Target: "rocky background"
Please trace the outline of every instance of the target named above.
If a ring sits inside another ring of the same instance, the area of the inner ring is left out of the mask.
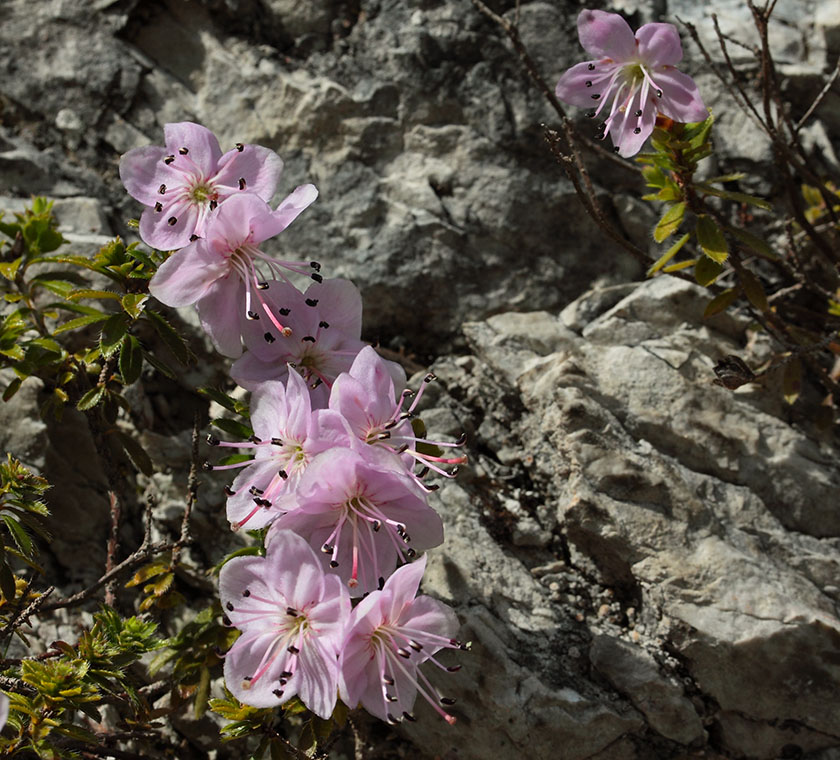
[[[818,397],[807,390],[793,408],[782,405],[775,378],[732,392],[712,384],[714,362],[734,352],[756,367],[772,350],[739,313],[702,320],[707,297],[701,289],[663,276],[646,282],[636,264],[597,233],[543,143],[540,124],[557,120],[528,81],[499,31],[464,0],[2,0],[0,9],[0,209],[17,210],[35,193],[54,197],[63,232],[77,252],[89,253],[115,234],[131,235],[125,222],[141,210],[123,191],[116,172],[121,152],[161,140],[163,123],[193,119],[215,131],[224,147],[248,141],[274,148],[286,161],[282,193],[310,181],[322,196],[277,242],[278,250],[321,260],[326,275],[351,277],[365,295],[365,337],[402,357],[410,373],[431,365],[441,381],[428,392],[427,425],[432,432],[469,435],[470,466],[434,500],[447,525],[446,545],[432,553],[424,590],[454,605],[473,648],[460,673],[437,683],[458,699],[454,729],[420,706],[418,723],[397,731],[370,724],[364,756],[478,760],[528,757],[537,760],[656,760],[670,758],[840,759],[840,448],[836,432],[815,423]],[[82,420],[69,413],[61,424],[38,419],[38,382],[30,381],[0,412],[1,444],[55,483],[50,503],[61,534],[45,551],[50,572],[62,574],[67,593],[101,574],[108,521],[104,482]],[[136,487],[159,495],[155,531],[178,530],[194,409],[209,411],[192,386],[223,383],[225,370],[186,311],[177,316],[200,358],[178,385],[151,373],[133,390],[134,417],[124,423],[139,435],[160,471]],[[821,0],[779,0],[772,38],[793,110],[801,115],[834,65],[840,46],[840,6]],[[687,41],[687,64],[716,115],[718,154],[708,171],[750,171],[744,188],[774,196],[769,146],[748,124]],[[578,2],[521,2],[521,33],[549,83],[582,57],[575,31]],[[592,164],[603,202],[631,238],[645,247],[654,212],[642,205],[637,174],[597,161]],[[225,526],[221,480],[205,477],[195,521],[194,566],[212,565],[239,540]],[[705,3],[621,0],[614,7],[636,24],[659,19],[693,21],[717,56]],[[840,101],[836,90],[827,97],[802,135],[828,172],[837,172]],[[210,718],[177,726],[184,758],[235,757]],[[724,32],[749,38],[749,12],[741,0],[716,0]],[[45,642],[74,633],[70,617],[35,631]],[[123,546],[136,546],[141,531],[137,514],[123,526]],[[213,593],[205,578],[195,576],[196,599]],[[734,50],[747,75],[756,73],[747,51]],[[513,13],[508,0],[493,7]]]

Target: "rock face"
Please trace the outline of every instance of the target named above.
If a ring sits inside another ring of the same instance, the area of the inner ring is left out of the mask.
[[[711,383],[715,361],[734,352],[756,367],[770,355],[760,338],[747,341],[748,320],[735,315],[701,319],[707,298],[699,288],[664,277],[636,285],[637,266],[596,233],[543,144],[540,124],[556,122],[496,29],[465,0],[58,0],[48,3],[6,0],[0,4],[0,178],[0,210],[17,211],[32,192],[54,196],[62,230],[77,254],[93,251],[140,211],[117,181],[119,154],[160,140],[165,122],[195,119],[215,131],[224,146],[240,141],[269,145],[285,159],[283,194],[308,181],[319,186],[321,197],[276,243],[274,251],[321,259],[326,275],[350,277],[363,289],[366,337],[432,366],[441,383],[430,388],[423,417],[431,434],[469,434],[471,464],[433,497],[448,529],[445,545],[431,554],[424,590],[455,606],[473,651],[445,661],[464,664],[460,674],[431,676],[442,692],[458,697],[454,729],[421,706],[414,726],[370,730],[370,757],[568,760],[667,760],[679,758],[840,758],[840,446],[811,422],[812,398],[783,408],[773,376],[733,393]],[[51,508],[69,528],[51,547],[50,561],[73,583],[96,576],[102,567],[108,520],[104,481],[80,418],[40,423],[38,383],[28,382],[0,414],[2,445],[56,482]],[[193,411],[207,408],[188,388],[221,382],[225,368],[186,311],[180,324],[201,358],[179,385],[151,373],[132,389],[133,426],[158,471],[138,486],[159,494],[154,535],[179,529]],[[774,28],[797,119],[820,88],[823,69],[835,61],[839,19],[828,3],[806,1],[800,14],[780,3],[781,23]],[[576,3],[522,2],[520,30],[549,84],[581,55],[575,35]],[[710,74],[700,74],[705,99],[719,115],[717,174],[743,168],[759,171],[745,189],[770,192],[772,179],[760,173],[770,153]],[[634,174],[597,162],[592,171],[606,209],[642,248],[654,214],[640,203]],[[241,539],[226,531],[220,474],[207,474],[195,516],[194,565],[210,566]],[[835,166],[840,117],[836,98],[827,97],[801,138],[818,147],[824,165]],[[177,727],[206,756],[237,757],[237,746],[220,744],[210,719]],[[695,23],[709,48],[715,45],[704,4],[681,3],[667,10]],[[663,3],[622,0],[618,7],[641,22],[658,19]],[[744,27],[749,10],[729,1],[719,8],[726,32]],[[700,71],[698,51],[687,48],[687,71]],[[130,546],[140,528],[131,524],[122,540]]]

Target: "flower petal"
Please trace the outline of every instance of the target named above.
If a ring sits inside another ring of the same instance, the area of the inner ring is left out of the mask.
[[[220,258],[210,251],[203,240],[199,240],[172,254],[159,268],[149,283],[149,292],[162,303],[174,307],[181,307],[195,303],[205,295],[216,280],[227,273],[227,262]]]
[[[247,680],[264,667],[263,660],[269,647],[276,646],[276,633],[267,628],[263,634],[254,634],[246,633],[237,640],[225,656],[224,675],[227,687],[241,702],[255,707],[266,708],[282,704],[296,693],[292,684],[286,684],[292,688],[285,688],[279,698],[273,691],[278,690],[279,676],[286,661],[284,649],[272,654],[272,662],[256,681]]]
[[[638,43],[638,50],[639,58],[648,66],[654,68],[665,65],[675,65],[684,57],[680,38],[676,26],[666,23],[648,23],[638,29],[635,36]]]
[[[586,9],[582,11],[578,17],[577,23],[580,42],[586,51],[596,58],[608,58],[616,62],[622,63],[626,62],[636,54],[636,39],[631,29],[625,20],[618,14]]]
[[[596,108],[600,103],[616,69],[621,67],[617,64],[590,61],[577,64],[568,70],[562,75],[555,88],[555,94],[561,100],[574,106],[589,108]],[[587,87],[587,82],[591,82],[591,86]],[[590,70],[590,66],[596,67]]]
[[[624,112],[616,111],[610,126],[610,135],[614,145],[619,148],[618,152],[621,157],[629,157],[638,153],[645,141],[651,134],[655,126],[658,98],[650,93],[646,102],[641,104],[641,96],[644,90],[634,94]],[[641,108],[642,116],[636,115]]]
[[[168,153],[164,147],[156,146],[145,146],[130,150],[121,156],[119,168],[120,178],[130,195],[145,205],[152,206],[157,202],[162,201],[159,191],[161,185],[170,186],[174,184],[183,185],[183,175],[162,161]]]
[[[398,568],[386,582],[385,587],[390,593],[389,606],[382,611],[387,619],[395,622],[401,619],[401,614],[404,608],[413,602],[418,592],[420,583],[426,567],[426,555],[413,562]]]
[[[664,67],[653,72],[653,78],[664,94],[659,100],[659,111],[669,118],[682,123],[700,122],[706,119],[709,115],[696,84],[692,78],[670,67]]]
[[[362,322],[362,299],[361,294],[357,287],[349,280],[337,278],[331,278],[319,283],[313,283],[307,290],[305,295],[307,299],[318,298],[320,318],[326,320],[330,325],[330,331],[343,333],[345,336],[357,339],[361,332]]]
[[[239,278],[232,272],[227,276],[216,280],[206,293],[196,304],[202,326],[219,352],[224,355],[233,358],[239,357],[242,353],[241,336],[241,323],[245,321],[244,310],[244,286]]]
[[[231,376],[238,385],[248,390],[255,390],[259,383],[269,380],[282,380],[287,377],[288,366],[285,362],[271,361],[263,361],[251,351],[245,351],[243,355],[235,361],[230,370]]]
[[[298,610],[303,610],[319,602],[324,595],[325,580],[320,560],[306,541],[292,531],[272,529],[271,541],[266,542],[266,580],[286,601],[288,605]]]
[[[319,193],[313,184],[307,184],[298,187],[280,203],[274,214],[279,224],[281,225],[280,230],[284,229],[292,223],[300,214],[304,210],[316,200]]]
[[[164,130],[166,150],[170,154],[176,154],[186,149],[187,154],[207,179],[216,173],[218,163],[222,156],[221,150],[217,139],[210,130],[203,126],[191,122],[167,123]]]
[[[245,145],[241,151],[234,149],[224,154],[219,162],[219,168],[214,184],[220,189],[220,196],[224,198],[240,192],[252,193],[266,201],[270,201],[276,190],[283,168],[283,161],[275,152],[262,146],[252,145]]]
[[[244,243],[259,243],[272,235],[261,235],[263,226],[272,222],[272,213],[268,204],[257,196],[249,193],[232,196],[219,205],[217,213],[208,220],[206,236],[210,244],[221,249],[234,250]]]
[[[180,249],[188,245],[197,225],[199,217],[199,211],[196,205],[184,199],[162,206],[160,212],[154,208],[147,208],[141,216],[139,231],[141,238],[146,245],[163,251]]]
[[[335,653],[324,649],[320,640],[310,636],[302,648],[298,660],[298,666],[295,676],[297,694],[303,703],[314,713],[324,719],[329,719],[336,705],[338,688],[338,665]]]

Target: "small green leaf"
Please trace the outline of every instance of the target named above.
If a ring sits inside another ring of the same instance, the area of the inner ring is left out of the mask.
[[[118,313],[108,318],[103,326],[100,341],[100,346],[103,356],[107,358],[111,356],[120,346],[128,328],[126,313]]]
[[[683,220],[687,206],[686,202],[680,202],[670,207],[665,213],[655,227],[653,235],[656,242],[661,243],[678,229]]]
[[[19,377],[14,377],[5,389],[2,395],[2,399],[4,402],[8,401],[16,394],[20,387],[22,383],[22,379]]]
[[[707,215],[702,215],[698,218],[696,230],[698,242],[705,255],[718,264],[723,264],[728,257],[728,247],[722,232],[714,220]]]
[[[148,299],[148,295],[143,293],[128,293],[122,297],[121,302],[124,310],[133,318],[138,318],[143,310],[143,306]]]
[[[120,294],[112,291],[91,289],[77,289],[67,295],[68,300],[87,299],[105,299],[120,300],[121,298]]]
[[[651,266],[647,272],[647,276],[651,276],[663,267],[674,257],[690,238],[690,233],[686,233],[675,243]]]
[[[16,589],[14,575],[4,559],[0,563],[0,591],[6,600],[14,600],[16,596]]]
[[[706,256],[701,256],[697,261],[695,267],[695,278],[698,283],[704,287],[712,284],[720,274],[723,268],[721,264]]]
[[[143,353],[142,348],[137,338],[131,335],[125,335],[122,341],[119,357],[119,370],[123,380],[123,385],[129,385],[138,380],[141,374],[143,361]]]
[[[146,310],[144,314],[151,322],[156,332],[169,350],[181,364],[186,365],[191,361],[192,354],[186,342],[162,316],[155,312]]]
[[[105,394],[106,390],[105,385],[97,385],[82,396],[77,403],[77,409],[84,411],[93,408],[101,401]]]
[[[149,456],[140,444],[135,439],[118,429],[112,429],[109,434],[115,436],[129,458],[136,468],[146,476],[150,476],[154,474],[154,466]]]
[[[770,260],[780,260],[779,255],[775,253],[765,241],[758,237],[742,229],[727,226],[727,230],[737,239],[742,243],[760,255]]]
[[[90,314],[67,321],[55,329],[53,333],[55,335],[92,324],[104,321],[110,318],[110,315],[103,313],[97,314]]]
[[[0,273],[7,279],[11,281],[14,280],[18,269],[24,258],[21,256],[9,262],[0,262]]]
[[[767,210],[772,210],[773,206],[767,201],[757,197],[742,193],[723,190],[712,186],[706,183],[696,183],[695,187],[702,192],[711,195],[736,202],[751,205]]]
[[[246,440],[253,435],[253,430],[249,427],[238,421],[226,418],[220,418],[211,420],[211,424],[228,434],[234,437],[242,440]]]
[[[763,287],[761,283],[753,273],[745,269],[740,269],[738,273],[739,280],[746,296],[752,305],[761,311],[766,311],[769,307],[767,297]]]
[[[661,169],[656,166],[647,166],[641,170],[648,186],[661,188],[665,187],[669,180]]]
[[[787,404],[792,405],[800,395],[802,386],[802,366],[801,361],[797,358],[793,358],[785,367],[782,382],[784,399]]]
[[[739,288],[730,288],[721,292],[711,300],[704,311],[703,318],[708,318],[724,311],[737,299],[739,292]]]
[[[16,544],[22,553],[31,557],[33,554],[33,545],[31,539],[21,524],[11,514],[1,513],[0,517],[6,525]]]
[[[698,259],[691,259],[678,262],[667,266],[663,268],[663,272],[669,273],[682,270],[696,265]]]

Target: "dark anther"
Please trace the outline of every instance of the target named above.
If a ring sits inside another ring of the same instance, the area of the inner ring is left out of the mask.
[[[258,320],[259,316],[256,312],[249,310],[246,314],[247,319],[252,320]]]
[[[594,109],[587,112],[586,115],[589,118],[593,118],[596,116],[596,112]]]
[[[641,117],[643,114],[643,113],[642,109],[638,109],[635,113],[636,118],[637,117]]]
[[[596,94],[598,93],[591,95],[591,99],[596,100],[597,100],[600,98],[600,94]]]
[[[280,308],[278,311],[281,316],[288,316],[290,312],[290,309],[286,308]]]
[[[174,226],[177,222],[177,217],[173,216],[169,218],[168,217],[167,224],[170,226]]]
[[[245,179],[241,177],[238,181],[238,186],[240,190],[244,190],[246,187],[246,181]]]
[[[329,562],[329,566],[332,568],[337,568],[339,565],[338,561],[334,560],[332,560]]]
[[[319,322],[319,327],[324,328],[322,329],[327,329],[330,327],[329,323],[323,320]]]
[[[430,468],[428,466],[424,466],[421,470],[417,475],[418,478],[421,479],[425,478],[428,473],[430,472]]]
[[[397,454],[401,454],[405,452],[408,448],[408,444],[403,444],[395,450],[396,455]]]
[[[416,641],[412,640],[409,641],[409,646],[413,649],[418,652],[422,650],[422,644]]]
[[[229,486],[231,485],[225,485],[223,489],[224,493],[228,496],[234,496],[236,492]]]
[[[286,612],[289,616],[295,617],[298,615],[298,611],[295,608],[291,607],[287,607]]]
[[[256,285],[257,289],[262,290],[266,290],[270,287],[269,286],[268,282],[262,281],[256,283]]]
[[[600,131],[602,131],[606,130],[607,124],[606,122],[602,122],[598,125],[597,129]]]
[[[279,689],[274,689],[272,692],[275,697],[279,699],[283,696],[283,690]]]
[[[316,341],[315,337],[311,336],[305,336],[300,340],[303,342],[308,342],[315,343]]]
[[[326,543],[321,547],[321,551],[326,554],[330,554],[333,550],[333,546],[327,543]]]
[[[284,480],[288,479],[288,475],[285,470],[281,469],[278,471],[278,475]]]
[[[244,145],[241,143],[236,143],[235,146],[236,150],[240,152],[242,152],[244,148]]]
[[[211,471],[214,469],[212,464],[208,461],[204,461],[202,464],[202,469],[206,471]]]
[[[620,147],[618,146],[614,146],[613,151],[615,153],[619,153],[620,149]]]
[[[214,200],[210,200],[209,207],[211,211],[215,210],[218,206],[218,201]]]
[[[319,262],[315,261],[311,261],[310,263],[310,267],[316,271],[320,271],[321,269],[321,265]]]
[[[272,437],[271,440],[271,444],[277,446],[282,446],[283,444],[282,440],[281,439],[276,437]]]
[[[182,147],[179,149],[179,153],[182,155],[187,155],[189,151],[187,147]]]
[[[249,597],[251,594],[250,590],[246,588],[242,593],[243,597]]]
[[[264,490],[260,489],[255,486],[251,486],[248,492],[253,496],[262,495],[264,492]]]
[[[169,155],[164,158],[164,162],[167,166],[168,165],[175,161],[175,156],[173,155]]]
[[[373,520],[372,524],[372,528],[374,532],[378,532],[380,530],[381,526],[381,522],[378,520]]]
[[[439,490],[440,486],[437,484],[433,484],[428,486],[427,487],[430,492]]]
[[[416,556],[416,551],[412,548],[409,547],[406,552],[406,553],[409,558],[414,558],[412,557]]]
[[[156,202],[154,208],[157,213],[161,212],[163,208],[162,204],[160,202]]]
[[[385,578],[380,576],[378,579],[378,589],[381,590],[383,589],[385,584]],[[390,682],[393,683],[393,681]]]
[[[319,274],[314,272],[310,274],[311,279],[318,283],[324,282],[323,281],[323,277]]]
[[[294,645],[290,645],[288,648],[288,652],[293,655],[294,655],[298,654],[300,650],[296,647]]]
[[[162,195],[165,194],[166,190],[166,186],[165,184],[161,184],[158,190],[158,193]]]
[[[262,443],[262,439],[260,438],[256,435],[251,435],[248,439],[248,441],[254,443],[254,444],[258,444]]]
[[[660,98],[661,98],[663,94],[661,89],[657,89],[656,92],[656,96]]]
[[[450,471],[449,475],[453,477],[455,476],[459,473],[460,469],[460,467],[456,466]]]
[[[228,615],[223,615],[222,617],[222,621],[223,625],[227,626],[231,626],[232,624],[230,620],[227,616]]]
[[[249,682],[253,680],[253,676],[245,676],[243,679],[244,681]]]
[[[234,609],[234,607],[231,602],[227,602],[226,604],[226,608],[227,610],[232,612]]]
[[[592,82],[590,81],[586,81],[585,84],[586,87],[588,88],[592,86]]]
[[[255,504],[266,509],[270,508],[272,506],[272,502],[270,500],[259,498],[258,497],[254,499]]]
[[[264,337],[264,339],[267,343],[271,343],[275,342],[275,338],[270,332],[266,332],[263,337]]]
[[[313,307],[317,306],[318,303],[318,299],[314,299],[308,298],[304,301],[308,306]]]
[[[589,63],[588,66],[588,70],[592,71],[593,70],[595,69],[595,65],[593,63]]]
[[[440,700],[441,704],[443,704],[449,706],[453,705],[457,702],[454,698],[446,697],[441,697]]]
[[[279,674],[280,679],[281,678],[285,678],[287,679],[292,677],[293,673],[289,671],[284,671]]]
[[[640,134],[641,130],[641,128],[637,127],[635,128],[634,129],[634,134]]]
[[[398,698],[386,692],[385,697],[386,701],[391,702],[389,703],[397,702]]]
[[[191,243],[192,242],[193,242],[201,238],[198,235],[194,234],[192,234],[189,239]]]
[[[390,725],[397,725],[400,723],[399,722],[394,716],[387,712],[386,717],[386,722]]]
[[[315,382],[310,385],[309,387],[313,390],[317,388],[323,382],[321,378],[316,378]]]
[[[417,718],[412,714],[406,711],[403,712],[403,717],[409,721],[412,722],[416,722]]]
[[[456,447],[457,446],[462,446],[466,443],[467,437],[466,433],[462,432],[458,438],[455,442]]]
[[[220,440],[212,435],[213,434],[208,434],[206,438],[207,443],[212,446],[217,446],[220,444]]]
[[[393,678],[387,675],[383,675],[383,683],[386,685],[390,685],[388,686],[394,685],[395,682]]]
[[[397,654],[402,657],[406,659],[410,658],[410,652],[407,650],[403,648],[398,648],[397,650]]]

